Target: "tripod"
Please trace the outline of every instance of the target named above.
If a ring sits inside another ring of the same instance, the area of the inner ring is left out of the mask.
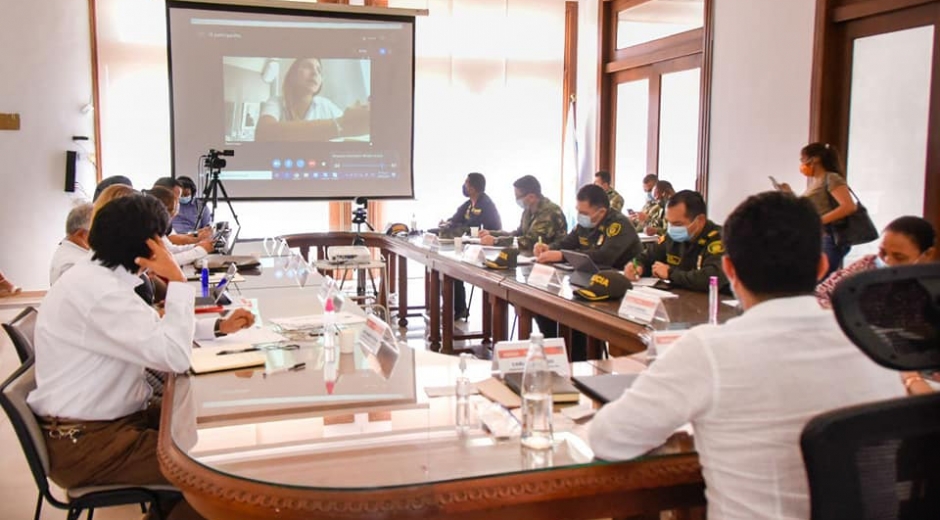
[[[210,150],[210,154],[206,158],[206,165],[209,169],[209,181],[205,187],[202,196],[202,204],[197,218],[197,222],[201,221],[208,206],[211,202],[212,207],[211,214],[211,222],[215,223],[215,215],[219,199],[218,192],[221,188],[223,198],[226,202],[236,224],[240,229],[240,223],[237,215],[234,210],[226,190],[222,182],[219,177],[221,169],[225,164],[225,160],[219,160],[217,155],[214,150]]]

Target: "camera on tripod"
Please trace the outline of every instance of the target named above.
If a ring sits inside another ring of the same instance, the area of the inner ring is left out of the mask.
[[[220,157],[227,156],[229,157],[234,156],[234,150],[220,150],[210,149],[204,160],[205,167],[211,170],[217,170],[226,167],[227,163],[226,160]]]
[[[353,217],[352,219],[352,223],[358,225],[367,224],[367,207],[368,201],[366,197],[356,197],[355,202],[359,207],[355,208],[352,213]]]

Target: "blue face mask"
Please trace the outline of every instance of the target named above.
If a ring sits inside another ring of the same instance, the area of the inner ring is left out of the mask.
[[[648,191],[650,192],[646,192],[646,195],[647,201],[652,201],[654,200],[653,196],[652,191]]]
[[[526,209],[526,206],[524,202],[524,198],[525,197],[516,199],[516,202],[519,207],[524,210]]]
[[[877,269],[881,269],[889,267],[885,262],[880,256],[875,256],[874,263],[875,268]]]
[[[576,218],[578,225],[584,228],[589,229],[596,227],[590,216],[579,213]]]
[[[179,201],[181,205],[182,204],[189,204],[192,202],[193,198],[192,196],[187,196],[189,197],[180,197]]]
[[[674,226],[670,224],[668,227],[667,232],[668,236],[675,242],[687,242],[690,238],[689,232],[687,226]]]

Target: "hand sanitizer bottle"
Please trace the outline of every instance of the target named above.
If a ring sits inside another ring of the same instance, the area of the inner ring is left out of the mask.
[[[465,353],[460,355],[459,365],[460,373],[457,378],[456,383],[456,392],[455,422],[457,431],[462,434],[467,432],[470,428],[471,424],[469,397],[472,391],[471,384],[466,372],[467,366],[467,359],[472,356],[469,354]]]

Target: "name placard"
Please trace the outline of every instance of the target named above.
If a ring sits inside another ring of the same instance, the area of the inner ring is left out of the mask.
[[[499,370],[504,374],[524,371],[526,358],[530,343],[526,340],[516,342],[498,342],[495,347],[494,354],[497,360]],[[570,377],[570,368],[564,338],[551,338],[544,340],[543,346],[548,361],[549,369],[565,377]]]
[[[432,233],[424,233],[422,237],[422,244],[427,247],[434,248],[439,248],[440,244],[440,241],[438,236]]]
[[[622,299],[618,314],[621,316],[637,322],[647,324],[652,322],[656,316],[659,309],[662,305],[661,299],[657,296],[653,294],[639,291],[629,290]]]
[[[658,354],[662,354],[665,350],[685,335],[688,329],[680,329],[678,330],[661,330],[653,331],[653,336],[655,343],[655,347]]]
[[[465,247],[461,257],[461,261],[475,265],[485,265],[486,257],[481,245],[469,245]]]
[[[531,271],[527,280],[527,283],[537,287],[544,288],[557,281],[555,268],[550,265],[544,264],[534,263]]]
[[[394,335],[387,323],[374,315],[368,315],[365,324],[361,332],[359,340],[360,345],[373,355],[378,351],[384,343],[395,345]]]

